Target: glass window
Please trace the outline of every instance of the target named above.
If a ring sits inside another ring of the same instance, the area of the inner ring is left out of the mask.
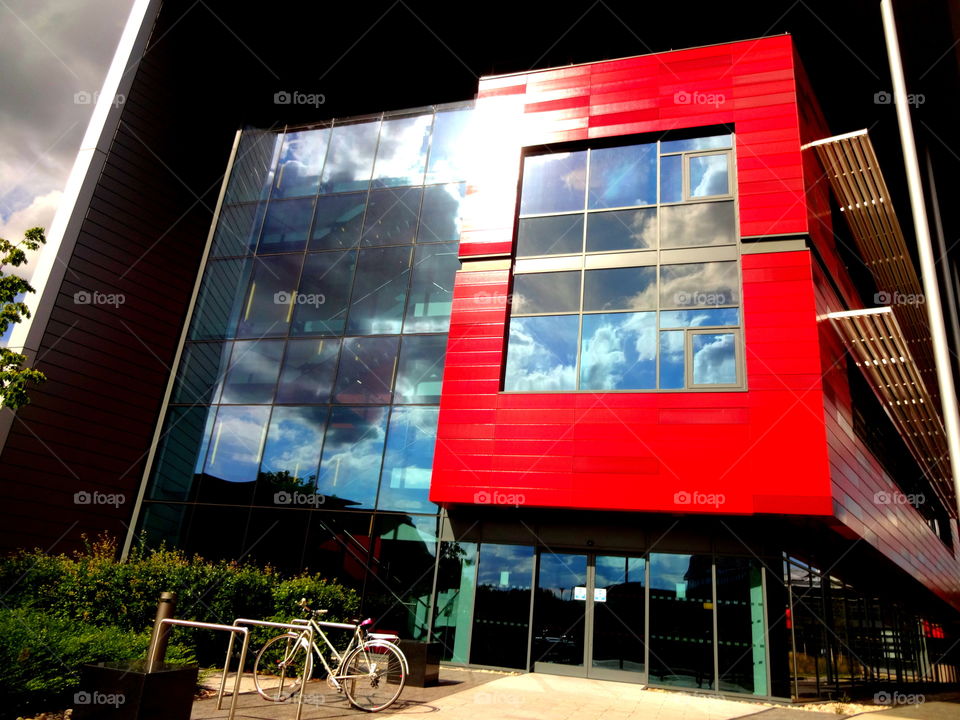
[[[409,244],[413,242],[420,208],[422,189],[418,187],[393,190],[379,190],[370,192],[361,244],[367,246]]]
[[[523,219],[519,221],[517,245],[517,257],[577,253],[582,251],[584,219],[582,214]]]
[[[209,261],[203,276],[188,335],[190,339],[199,340],[232,338],[244,305],[248,281],[253,262],[249,259],[229,259]]]
[[[303,250],[306,245],[314,204],[313,198],[302,198],[293,200],[275,201],[271,202],[268,207],[257,252],[260,254],[297,251]]]
[[[298,282],[303,256],[298,254],[260,258],[256,258],[253,276],[245,298],[245,302],[237,331],[237,337],[266,337],[286,335],[295,306]]]
[[[730,148],[732,137],[728,134],[718,135],[660,142],[660,153],[668,153],[686,151],[693,151],[726,148]]]
[[[347,327],[347,333],[362,335],[400,333],[406,298],[412,247],[388,247],[360,251],[358,265]]]
[[[317,199],[314,221],[309,244],[309,250],[322,250],[354,247],[358,245],[367,199],[367,193],[348,193],[343,195],[322,196]]]
[[[344,339],[333,400],[338,403],[389,403],[391,399],[391,392],[398,348],[399,337],[365,338],[352,337]]]
[[[739,304],[739,300],[737,263],[733,261],[666,265],[660,267],[660,297],[661,307],[668,308],[703,307]]]
[[[683,167],[682,156],[678,155],[661,157],[660,198],[661,203],[679,202],[683,200]]]
[[[224,199],[225,204],[262,200],[266,200],[274,181],[274,170],[279,154],[282,138],[278,133],[256,130],[244,130],[241,136]]]
[[[223,206],[219,216],[217,226],[210,253],[211,257],[243,256],[251,253],[257,244],[257,239],[265,207],[262,203],[257,204],[249,203],[241,205]]]
[[[736,336],[731,332],[724,333],[695,333],[691,335],[692,351],[692,380],[694,385],[725,384],[737,384]]]
[[[436,506],[428,500],[439,409],[435,407],[396,407],[392,410],[386,442],[385,456],[377,507],[381,510],[423,513],[436,513]]]
[[[585,204],[587,151],[559,153],[526,157],[524,163],[520,214],[547,213],[584,210]]]
[[[335,126],[331,132],[329,148],[321,178],[320,194],[365,190],[369,187],[380,124],[379,121]]]
[[[733,244],[737,241],[733,201],[676,205],[662,208],[661,213],[661,248],[668,248]]]
[[[568,666],[580,666],[584,664],[585,646],[585,626],[586,602],[576,597],[574,588],[582,588],[585,592],[587,584],[587,559],[585,555],[562,554],[542,552],[540,558],[535,604],[531,654],[534,663],[550,663]]]
[[[282,403],[328,403],[332,390],[341,342],[339,338],[313,340],[309,339],[288,341],[275,402]]]
[[[734,326],[739,324],[739,310],[735,308],[724,308],[720,309],[704,309],[680,311],[664,311],[660,313],[660,328],[716,326]]]
[[[219,387],[223,371],[226,367],[231,346],[227,343],[187,343],[184,348],[171,399],[171,403],[196,404],[208,404],[217,402]]]
[[[656,203],[656,175],[657,147],[656,143],[640,145],[597,149],[591,151],[590,165],[589,202],[587,206],[591,209],[651,205]]]
[[[275,407],[272,414],[261,463],[258,481],[264,485],[264,501],[271,502],[273,493],[296,491],[313,494],[329,408],[325,406],[307,407]],[[279,497],[279,504],[283,504],[284,497]]]
[[[404,333],[419,332],[448,332],[452,302],[452,295],[456,272],[460,267],[457,243],[419,246],[415,250],[412,276],[403,328]]]
[[[465,109],[437,113],[435,117],[433,135],[429,155],[426,180],[427,184],[464,180],[468,177],[468,150],[472,147],[471,138],[473,109]]]
[[[256,480],[262,446],[270,410],[270,406],[221,406],[218,410],[204,472],[214,480],[224,483],[252,483]],[[204,493],[212,499],[217,493],[210,493],[211,485],[205,478],[204,483]],[[221,496],[221,501],[228,499]]]
[[[416,242],[421,243],[459,241],[461,225],[461,207],[465,192],[465,183],[444,184],[425,188],[423,192],[423,199]]]
[[[728,162],[729,155],[726,153],[712,155],[694,156],[689,157],[689,171],[690,175],[689,186],[691,197],[704,197],[730,194]]]
[[[328,496],[324,505],[326,509],[370,508],[374,506],[379,480],[389,407],[354,407],[334,406],[331,411],[325,438],[318,479],[318,492]]]
[[[754,559],[717,557],[716,562],[716,575],[719,690],[725,692],[752,693],[756,695],[768,695],[766,649],[767,634],[765,630],[763,585],[761,563]]]
[[[627,210],[590,213],[587,218],[586,252],[592,252],[641,249],[655,249],[657,245],[657,211],[655,207],[637,210]]]
[[[389,187],[422,184],[423,180],[433,118],[430,114],[407,118],[387,119],[382,123],[373,176],[373,187]]]
[[[643,310],[656,308],[656,267],[629,267],[625,268],[590,270],[585,272],[583,296],[584,311],[599,310]]]
[[[504,389],[508,391],[555,391],[576,389],[577,342],[579,315],[563,316],[513,317],[510,324]]]
[[[423,336],[405,336],[402,341],[396,381],[395,403],[411,404],[439,403],[447,339],[446,335],[425,335]]]
[[[714,662],[712,561],[710,555],[693,555],[654,553],[650,555],[650,620],[651,636],[649,640],[650,683],[693,688],[714,689]]]
[[[469,645],[475,594],[478,547],[476,543],[462,542],[443,542],[440,547],[440,555],[438,565],[433,639],[440,641],[443,661],[469,663]]]
[[[636,313],[584,314],[581,344],[580,390],[624,390],[656,388],[656,317],[654,312]]]
[[[515,275],[512,299],[512,313],[523,314],[568,312],[578,312],[580,302],[580,271],[564,272],[521,274]]]
[[[294,302],[294,312],[290,331],[292,335],[341,335],[345,325],[357,254],[355,250],[343,252],[330,252],[307,254],[298,292]]]
[[[160,500],[191,500],[195,485],[195,476],[202,470],[217,408],[202,406],[188,407],[170,407],[161,434],[151,477],[149,498]]]
[[[226,374],[220,402],[226,404],[243,404],[268,403],[272,401],[279,371],[281,357],[284,345],[283,341],[239,341],[234,343],[230,366]]]
[[[470,662],[475,664],[526,669],[534,547],[483,543],[480,549],[470,654]]]
[[[681,331],[660,331],[660,374],[659,385],[661,389],[682,389],[685,385],[685,362],[684,341],[685,333]]]
[[[320,176],[326,155],[330,132],[328,128],[291,132],[285,135],[281,149],[275,187],[273,191],[273,198],[284,198],[315,195],[319,186]]]

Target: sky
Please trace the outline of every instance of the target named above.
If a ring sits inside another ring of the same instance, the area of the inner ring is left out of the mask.
[[[26,229],[37,225],[49,228],[94,106],[88,100],[101,87],[134,0],[0,0],[0,109],[0,237],[13,241],[20,239]],[[33,261],[19,270],[17,274],[30,279]]]

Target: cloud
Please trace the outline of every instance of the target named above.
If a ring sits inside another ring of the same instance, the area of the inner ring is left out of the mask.
[[[5,221],[0,221],[0,237],[4,238],[13,243],[20,241],[27,229],[38,226],[49,229],[52,220],[63,194],[61,190],[53,190],[43,195],[37,196],[30,205],[10,214]],[[32,278],[37,258],[41,251],[27,253],[28,261],[13,272],[29,282]],[[9,267],[5,272],[10,271]]]

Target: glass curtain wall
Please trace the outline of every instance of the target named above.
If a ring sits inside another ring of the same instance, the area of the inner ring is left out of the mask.
[[[161,540],[211,557],[248,558],[286,569],[321,572],[365,592],[364,609],[407,637],[425,639],[429,628],[437,545],[437,510],[428,495],[458,245],[472,107],[461,104],[272,132],[248,129],[241,134],[159,441],[138,526],[153,543]]]

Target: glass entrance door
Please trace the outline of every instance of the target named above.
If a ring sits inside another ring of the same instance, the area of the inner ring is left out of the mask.
[[[531,651],[534,671],[594,678],[646,682],[646,597],[646,564],[644,559],[635,557],[548,553],[542,552],[539,559],[538,580],[535,595]]]

